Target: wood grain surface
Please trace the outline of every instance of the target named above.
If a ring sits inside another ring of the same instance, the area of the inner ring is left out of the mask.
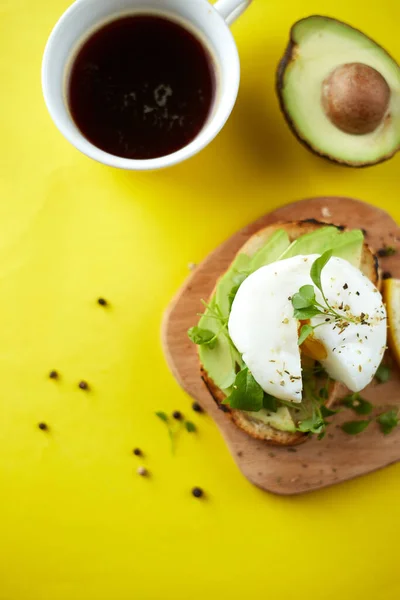
[[[201,299],[209,297],[217,279],[228,267],[236,253],[249,237],[265,226],[273,223],[311,218],[352,228],[363,228],[366,232],[366,240],[375,251],[385,245],[400,246],[400,229],[387,213],[375,207],[354,199],[334,197],[322,197],[304,200],[282,207],[262,217],[236,233],[214,251],[195,269],[166,310],[162,328],[162,341],[166,357],[172,372],[181,386],[193,398],[200,402],[216,422],[240,470],[252,483],[270,492],[286,495],[297,494],[325,487],[369,473],[400,460],[400,427],[387,437],[381,433],[376,423],[372,423],[366,431],[356,436],[345,435],[340,428],[341,423],[359,418],[351,410],[344,410],[335,416],[325,438],[319,441],[315,438],[293,449],[278,447],[253,439],[235,426],[223,412],[219,410],[200,377],[199,364],[196,348],[187,338],[187,329],[198,322],[197,313],[202,311]],[[400,376],[398,368],[393,364],[391,380],[385,384],[372,383],[362,394],[376,406],[375,414],[392,407],[400,405]],[[380,260],[382,270],[391,272],[394,277],[400,277],[400,254]],[[387,360],[392,362],[389,354]]]

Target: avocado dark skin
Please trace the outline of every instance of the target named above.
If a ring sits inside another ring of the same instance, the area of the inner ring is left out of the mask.
[[[291,27],[289,41],[284,54],[278,65],[276,75],[276,90],[281,110],[289,127],[300,143],[317,155],[331,161],[344,166],[356,168],[362,168],[381,163],[393,157],[400,149],[400,144],[390,152],[378,157],[376,160],[365,162],[343,160],[336,156],[333,156],[328,153],[324,152],[304,137],[299,130],[295,122],[288,113],[283,95],[283,90],[285,83],[285,75],[287,67],[296,60],[296,51],[298,44],[296,37],[296,26],[302,22],[312,18],[317,17],[329,22],[341,24],[341,21],[328,17],[318,15],[314,15],[298,21]],[[346,24],[347,27],[373,42],[377,48],[382,49],[390,59],[394,61],[392,57],[377,43],[358,29]]]

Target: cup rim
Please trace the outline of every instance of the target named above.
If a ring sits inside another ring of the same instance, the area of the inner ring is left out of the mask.
[[[240,81],[240,61],[237,46],[228,25],[218,11],[206,0],[210,10],[218,20],[226,29],[231,41],[231,50],[232,54],[230,68],[230,78],[229,91],[225,97],[223,110],[216,112],[192,141],[182,148],[168,155],[149,159],[131,159],[116,156],[100,149],[87,139],[75,124],[64,101],[63,113],[55,105],[49,77],[49,63],[51,59],[53,49],[56,44],[65,22],[76,9],[88,0],[76,0],[61,16],[52,30],[46,44],[43,56],[41,72],[42,90],[46,106],[54,123],[65,139],[83,154],[105,165],[126,170],[145,171],[166,168],[187,160],[202,150],[215,138],[224,126],[230,115],[236,102]],[[68,126],[68,122],[73,124],[73,128]],[[132,6],[132,15],[136,12]],[[128,15],[130,10],[123,13]],[[207,37],[207,30],[203,36]],[[214,42],[210,36],[210,43]],[[160,15],[164,11],[160,10]]]

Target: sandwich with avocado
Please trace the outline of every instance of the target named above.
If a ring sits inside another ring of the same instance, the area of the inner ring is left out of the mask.
[[[381,362],[386,346],[387,329],[385,308],[380,292],[380,274],[376,257],[364,241],[363,232],[316,222],[303,221],[270,225],[253,235],[239,251],[228,269],[217,282],[210,298],[204,301],[204,311],[197,325],[189,330],[188,335],[198,348],[201,375],[213,398],[235,424],[251,436],[273,444],[289,446],[303,442],[313,434],[323,438],[330,418],[335,412],[332,408],[339,382],[353,392],[359,392],[371,382]]]

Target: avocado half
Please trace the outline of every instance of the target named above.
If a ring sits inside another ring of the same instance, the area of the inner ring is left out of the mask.
[[[392,157],[400,148],[400,67],[382,47],[360,31],[340,21],[327,17],[315,15],[296,22],[291,30],[289,43],[277,71],[277,91],[282,111],[293,132],[312,151],[333,161],[350,166],[359,167],[376,164]]]

